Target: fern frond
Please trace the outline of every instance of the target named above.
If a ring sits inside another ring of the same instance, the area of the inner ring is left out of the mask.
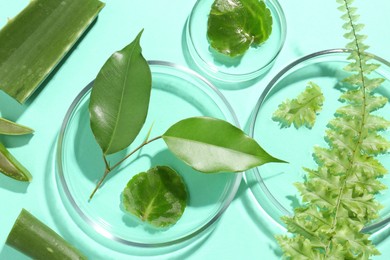
[[[385,173],[386,175],[387,171],[385,167],[377,160],[373,157],[365,155],[359,155],[354,158],[354,161],[352,165],[352,171],[357,175],[365,176],[369,178],[375,178],[382,177]]]
[[[315,147],[313,156],[317,164],[317,169],[304,169],[307,173],[305,182],[295,184],[302,197],[303,205],[294,209],[294,216],[283,218],[292,237],[282,236],[277,238],[286,256],[292,259],[367,259],[380,253],[371,242],[369,236],[360,232],[363,227],[378,218],[379,211],[382,207],[375,199],[375,195],[387,187],[377,179],[388,173],[386,168],[374,156],[388,153],[390,149],[390,142],[378,133],[390,127],[390,122],[382,117],[370,113],[384,107],[388,102],[387,98],[373,93],[385,79],[370,76],[380,65],[371,62],[372,56],[366,53],[368,46],[363,43],[367,36],[359,33],[365,26],[357,22],[359,16],[356,8],[351,6],[354,0],[335,0],[341,5],[338,9],[344,13],[341,18],[347,22],[342,26],[348,32],[343,36],[350,41],[345,45],[352,51],[348,57],[349,63],[344,69],[352,74],[343,80],[350,86],[341,95],[339,100],[345,104],[336,110],[335,116],[328,124],[325,139],[329,147]]]
[[[354,140],[351,139],[350,136],[345,135],[341,135],[337,132],[331,129],[327,129],[325,139],[328,143],[331,148],[335,148],[335,147],[348,157],[352,156],[354,151],[355,144]]]
[[[275,121],[279,122],[281,127],[290,127],[292,123],[297,128],[304,126],[311,128],[313,127],[316,119],[317,114],[322,108],[324,97],[322,92],[319,86],[312,82],[309,82],[307,87],[303,92],[299,94],[297,98],[288,101],[288,99],[279,105],[277,110],[274,113],[272,119]]]
[[[390,142],[382,136],[374,133],[369,135],[363,140],[361,147],[363,153],[371,155],[377,155],[387,153],[390,148]]]
[[[366,115],[362,114],[362,107],[355,104],[348,104],[348,105],[341,107],[340,108],[336,110],[336,114],[341,117],[348,118],[352,118],[356,120],[361,120],[362,117]]]
[[[284,252],[286,257],[289,257],[290,259],[305,260],[319,259],[323,259],[322,255],[317,250],[313,250],[313,249],[310,244],[308,239],[302,236],[297,235],[297,236],[291,238],[286,236],[282,236],[276,237],[280,245]]]
[[[368,115],[366,119],[366,121],[365,128],[367,132],[372,132],[381,131],[385,130],[390,127],[390,122],[384,118],[380,116],[372,115]]]
[[[338,174],[344,173],[348,168],[350,164],[348,159],[345,154],[344,154],[339,151],[334,151],[336,150],[320,147],[315,147],[314,150],[314,155],[313,155],[315,160],[319,166],[325,166],[330,169],[335,173]]]

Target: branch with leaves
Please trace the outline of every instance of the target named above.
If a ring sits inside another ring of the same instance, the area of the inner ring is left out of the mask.
[[[160,139],[164,141],[168,149],[179,159],[199,172],[207,173],[230,172],[240,172],[270,162],[284,162],[268,154],[256,141],[245,134],[242,130],[223,120],[209,117],[196,117],[186,118],[170,126],[165,132],[153,138],[149,138],[151,130],[147,133],[147,138],[130,153],[111,165],[107,156],[127,148],[135,140],[143,126],[147,116],[150,97],[152,80],[149,65],[142,55],[140,44],[141,31],[133,42],[120,51],[113,54],[104,65],[97,76],[92,88],[89,106],[91,128],[95,138],[101,149],[105,166],[104,174],[89,198],[91,200],[108,175],[128,158],[145,146]],[[129,181],[123,193],[124,208],[141,219],[156,226],[163,227],[174,224],[183,213],[187,196],[182,195],[187,192],[179,174],[166,166],[156,166],[151,169],[136,175]]]

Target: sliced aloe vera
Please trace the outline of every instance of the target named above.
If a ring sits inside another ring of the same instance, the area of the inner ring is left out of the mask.
[[[0,134],[11,135],[21,135],[33,133],[33,130],[30,128],[13,122],[3,118],[0,118]]]
[[[6,149],[2,143],[0,143],[0,172],[14,179],[21,181],[29,182],[32,180],[32,176],[28,170],[16,160],[16,158],[12,156],[12,154]]]
[[[25,102],[28,98],[40,84],[49,74],[79,38],[96,17],[105,4],[97,0],[34,0],[14,18],[10,20],[0,32],[0,88],[12,97],[21,103]]]
[[[39,220],[26,210],[22,209],[6,241],[6,244],[35,259],[49,259],[53,260],[60,259],[87,259],[84,255],[71,245],[55,232]]]

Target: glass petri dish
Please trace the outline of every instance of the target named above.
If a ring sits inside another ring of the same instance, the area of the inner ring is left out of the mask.
[[[88,198],[104,171],[101,151],[94,139],[89,123],[88,105],[92,85],[92,81],[74,100],[65,117],[58,139],[56,160],[58,165],[56,178],[63,203],[70,215],[83,231],[105,246],[118,251],[126,251],[126,247],[158,248],[176,245],[196,237],[213,225],[226,209],[234,197],[243,174],[205,174],[199,173],[177,159],[168,151],[164,142],[156,141],[142,148],[141,152],[128,159],[117,172],[112,172],[90,202]],[[161,135],[173,124],[182,119],[194,116],[208,116],[223,119],[238,126],[237,119],[231,107],[221,93],[205,79],[187,68],[167,62],[159,61],[149,61],[152,74],[152,90],[148,116],[143,129],[128,150],[108,158],[113,164],[136,147],[143,141],[152,125],[151,137]],[[188,205],[179,221],[169,228],[162,229],[153,227],[124,212],[121,206],[121,193],[132,176],[157,165],[168,165],[180,173],[186,184],[189,195]]]
[[[268,40],[257,47],[250,47],[243,56],[236,58],[230,58],[218,53],[210,47],[207,37],[207,23],[209,14],[214,0],[198,0],[194,6],[187,20],[186,33],[186,45],[192,61],[199,71],[200,71],[212,80],[216,80],[216,82],[231,83],[236,83],[250,81],[260,76],[270,68],[280,52],[285,41],[286,33],[286,22],[284,13],[278,1],[274,0],[265,0],[264,2],[271,12],[273,20],[272,32]]]
[[[273,78],[262,93],[252,113],[249,128],[249,135],[259,142],[263,148],[275,156],[289,162],[288,164],[269,164],[247,171],[244,177],[260,207],[267,213],[271,220],[284,229],[284,224],[280,218],[285,215],[292,215],[293,209],[300,201],[300,196],[293,183],[304,181],[305,171],[301,168],[317,169],[312,156],[314,146],[329,147],[324,139],[325,130],[328,123],[334,116],[335,110],[341,106],[338,99],[341,93],[342,81],[349,74],[342,69],[348,63],[347,58],[351,52],[344,49],[332,49],[314,53],[301,58],[288,65]],[[316,120],[314,127],[310,129],[303,127],[297,129],[292,126],[288,128],[281,128],[279,124],[272,120],[272,115],[279,105],[288,98],[294,98],[305,89],[309,81],[314,82],[320,86],[325,97],[324,105]],[[364,228],[363,232],[379,235],[390,222],[390,194],[388,190],[377,195],[377,199],[383,204],[384,208],[380,213],[380,218]],[[386,80],[377,91],[390,99],[390,63],[379,57],[373,55],[373,62],[381,65],[372,75],[376,77],[382,77]],[[378,160],[388,169],[390,169],[389,154],[376,156]],[[384,116],[390,114],[390,106],[388,105],[376,112]],[[384,176],[381,181],[390,188],[390,177]],[[390,133],[388,131],[381,133],[385,138],[390,139]]]

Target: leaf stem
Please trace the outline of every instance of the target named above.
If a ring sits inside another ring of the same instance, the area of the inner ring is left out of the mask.
[[[89,198],[89,200],[90,202],[96,192],[102,184],[110,172],[116,168],[127,159],[146,145],[152,142],[162,138],[162,136],[157,136],[157,137],[147,140],[147,139],[143,142],[137,147],[127,155],[111,167],[110,167],[106,157],[103,155],[104,162],[106,167],[105,171],[102,177],[97,184],[95,188],[91,194]]]

